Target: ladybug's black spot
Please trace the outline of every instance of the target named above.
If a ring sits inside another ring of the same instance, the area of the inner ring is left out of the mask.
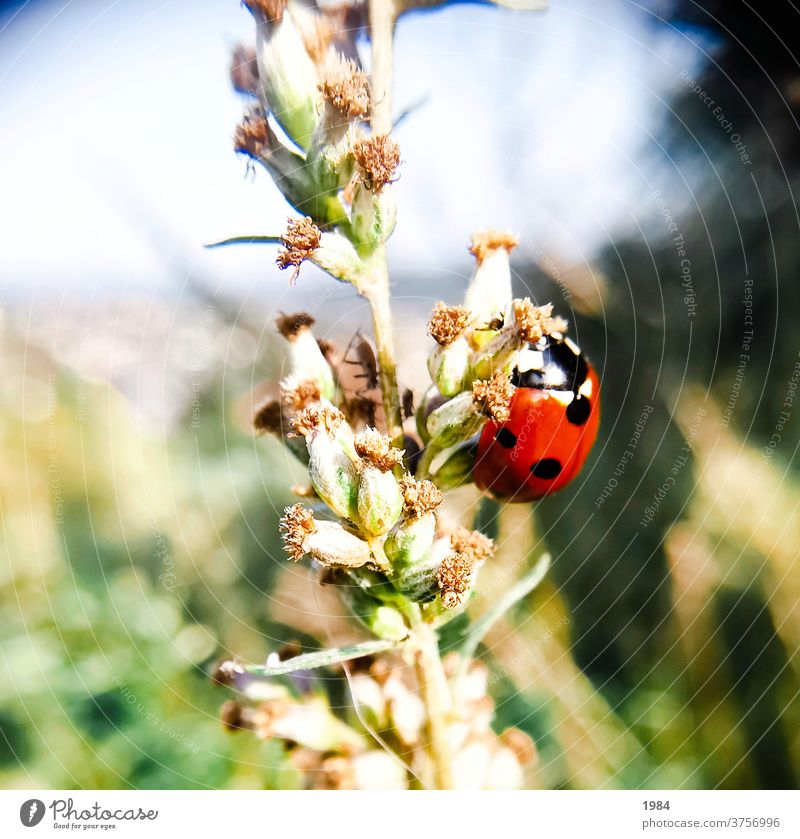
[[[495,440],[500,443],[501,446],[508,449],[513,449],[517,443],[517,436],[506,427],[501,427],[495,435]]]
[[[531,471],[534,476],[538,478],[548,480],[553,479],[559,475],[562,469],[561,463],[557,460],[553,458],[547,458],[540,460],[531,467]]]
[[[591,403],[589,399],[581,395],[577,395],[568,406],[566,410],[566,416],[568,421],[572,424],[577,425],[581,425],[585,424],[589,417],[591,410]]]

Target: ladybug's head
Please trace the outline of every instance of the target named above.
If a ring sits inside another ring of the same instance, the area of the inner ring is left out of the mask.
[[[577,394],[588,375],[589,367],[582,353],[576,344],[559,333],[543,337],[537,344],[529,344],[519,352],[512,374],[512,382],[516,387],[558,391],[567,391]]]

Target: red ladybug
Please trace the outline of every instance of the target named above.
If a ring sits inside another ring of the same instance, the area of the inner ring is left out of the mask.
[[[582,467],[597,435],[600,416],[600,383],[596,372],[571,340],[556,334],[543,338],[537,345],[529,344],[517,357],[511,380],[517,389],[511,401],[509,419],[501,426],[489,421],[481,431],[473,474],[476,485],[499,499],[522,502],[534,500],[560,489],[575,477]]]

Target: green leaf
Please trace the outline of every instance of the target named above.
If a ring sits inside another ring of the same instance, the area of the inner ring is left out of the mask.
[[[478,646],[491,628],[507,611],[536,588],[543,579],[549,569],[551,557],[548,552],[541,556],[532,569],[515,584],[480,618],[471,625],[461,646],[462,666],[472,659]]]
[[[340,648],[322,650],[297,656],[277,664],[264,666],[249,666],[245,668],[247,673],[258,676],[271,677],[289,674],[294,672],[314,669],[331,665],[386,651],[398,645],[395,641],[375,640]]]
[[[282,244],[282,238],[279,236],[243,236],[239,237],[234,237],[205,245],[207,249],[223,247],[231,245],[254,244],[267,244],[278,245]]]

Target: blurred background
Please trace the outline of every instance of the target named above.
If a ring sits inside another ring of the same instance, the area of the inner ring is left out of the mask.
[[[390,247],[402,384],[419,389],[424,383],[425,321],[433,300],[459,301],[471,270],[469,235],[484,226],[512,228],[522,240],[512,259],[518,290],[557,307],[603,381],[603,418],[599,441],[583,473],[565,492],[534,505],[492,509],[467,488],[456,492],[455,505],[493,530],[502,546],[476,611],[547,548],[555,558],[550,578],[490,636],[480,654],[492,669],[499,729],[515,724],[534,736],[540,757],[526,777],[531,788],[795,788],[800,768],[799,396],[800,366],[798,209],[800,76],[797,13],[791,3],[555,0],[540,14],[466,4],[406,16],[397,29],[395,102],[404,167],[396,189],[401,216]],[[277,520],[299,473],[274,439],[255,438],[248,428],[253,389],[280,377],[283,360],[272,322],[277,312],[307,309],[317,318],[318,335],[344,343],[369,322],[359,299],[306,268],[291,287],[266,248],[203,250],[204,243],[232,236],[282,231],[288,210],[264,172],[252,174],[232,150],[232,134],[243,108],[228,83],[229,50],[252,36],[250,16],[233,1],[32,2],[0,4],[0,398],[2,541],[0,568],[0,782],[4,787],[173,788],[295,787],[301,782],[277,743],[223,733],[217,715],[227,692],[209,683],[208,668],[223,654],[258,661],[290,639],[319,646],[334,619],[279,548]]]

